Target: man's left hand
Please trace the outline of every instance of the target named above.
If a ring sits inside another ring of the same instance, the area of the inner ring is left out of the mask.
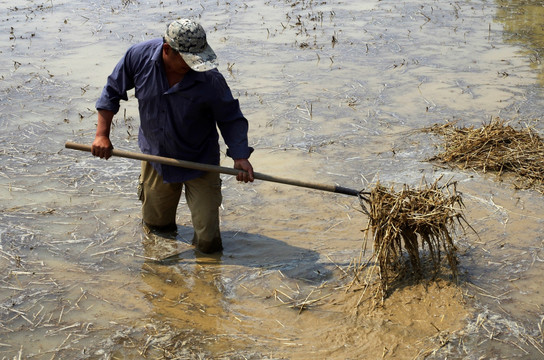
[[[252,182],[254,181],[254,177],[253,168],[251,164],[248,159],[238,159],[234,160],[234,167],[235,169],[244,170],[244,171],[239,172],[236,178],[238,181],[242,181],[246,183],[248,182]]]

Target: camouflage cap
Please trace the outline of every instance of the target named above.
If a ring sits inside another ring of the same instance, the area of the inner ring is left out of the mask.
[[[202,26],[192,20],[186,19],[179,19],[168,24],[164,35],[166,42],[175,50],[179,52],[184,60],[193,70],[201,72],[216,68],[218,65],[215,53],[207,42],[206,34]]]

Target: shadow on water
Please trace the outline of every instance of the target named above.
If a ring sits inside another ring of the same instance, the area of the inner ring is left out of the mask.
[[[190,289],[197,292],[206,291],[213,287],[211,299],[218,300],[218,296],[233,297],[237,287],[241,286],[247,288],[255,285],[263,289],[274,290],[268,285],[270,275],[279,276],[282,282],[297,283],[298,288],[318,285],[332,277],[332,263],[323,262],[318,252],[297,247],[280,240],[257,234],[228,231],[222,233],[224,250],[220,253],[206,254],[200,252],[186,241],[184,235],[193,231],[190,227],[178,226],[178,233],[164,236],[156,234],[147,234],[143,240],[144,261],[142,265],[142,273],[145,280],[150,275],[159,281],[145,281],[156,287],[158,283],[164,292],[178,291],[182,293]],[[194,299],[204,300],[197,293]]]
[[[173,266],[187,264],[211,265],[224,267],[233,266],[239,266],[258,269],[280,269],[285,276],[293,278],[302,278],[313,281],[324,276],[327,272],[323,267],[323,263],[317,263],[321,256],[315,251],[301,248],[290,245],[285,242],[262,235],[243,232],[228,231],[222,232],[224,249],[222,253],[204,254],[192,247],[186,239],[192,231],[191,227],[178,226],[178,233],[162,236],[158,234],[149,234],[144,241],[144,250],[147,258],[158,264]],[[191,248],[176,251],[179,245]]]
[[[206,255],[192,247],[187,240],[193,229],[178,225],[178,232],[170,235],[147,234],[143,241],[144,260],[141,265],[141,276],[147,287],[140,290],[153,307],[145,333],[157,341],[155,349],[161,347],[177,354],[188,352],[211,355],[233,351],[237,356],[263,350],[263,341],[258,344],[247,341],[248,334],[259,337],[281,337],[277,330],[261,324],[287,317],[294,320],[303,309],[293,305],[312,298],[316,288],[332,277],[331,264],[321,262],[317,252],[290,245],[283,241],[258,234],[228,231],[222,233],[224,252]],[[142,335],[134,332],[132,341],[142,341]],[[292,330],[283,328],[287,334]],[[178,344],[185,344],[179,349]]]

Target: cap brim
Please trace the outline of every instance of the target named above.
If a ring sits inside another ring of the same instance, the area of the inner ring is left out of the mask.
[[[218,67],[217,57],[215,53],[208,44],[204,51],[197,54],[191,53],[179,52],[183,59],[192,70],[199,72],[210,70]]]

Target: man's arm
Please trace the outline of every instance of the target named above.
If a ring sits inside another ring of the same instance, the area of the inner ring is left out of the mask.
[[[248,159],[254,149],[248,146],[248,141],[247,137],[248,129],[248,122],[241,112],[238,100],[234,99],[231,91],[224,78],[219,71],[215,70],[207,72],[211,80],[212,88],[216,93],[216,101],[211,105],[211,110],[227,147],[227,155],[234,159],[234,169],[245,170],[237,174],[237,180],[245,182],[254,182],[254,177],[253,167]]]
[[[96,133],[95,138],[91,146],[91,153],[95,156],[106,159],[110,158],[112,154],[113,146],[111,142],[109,137],[110,133],[111,125],[114,115],[114,111],[100,109],[98,112],[98,121]]]

